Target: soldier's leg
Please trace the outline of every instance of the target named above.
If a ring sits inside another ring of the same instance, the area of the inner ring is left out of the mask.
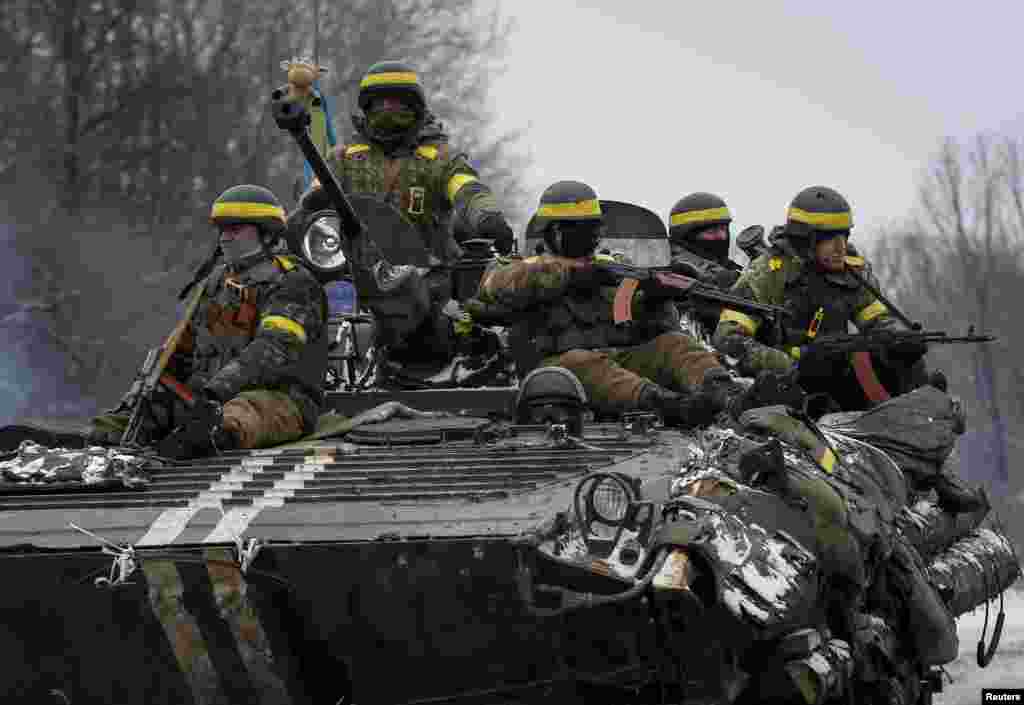
[[[579,380],[586,391],[590,405],[595,409],[604,413],[621,413],[637,409],[641,392],[650,382],[634,372],[624,368],[615,361],[609,353],[577,349],[544,359],[544,364],[548,366],[561,366],[571,371]]]
[[[248,390],[229,400],[223,407],[223,427],[236,438],[238,448],[247,449],[265,447],[296,440],[304,434],[303,416],[298,404],[284,392],[269,390]]]
[[[680,332],[662,334],[645,344],[624,349],[616,353],[614,358],[621,366],[653,381],[664,387],[680,391],[688,391],[700,386],[709,370],[723,368],[715,352],[706,349],[693,338]]]

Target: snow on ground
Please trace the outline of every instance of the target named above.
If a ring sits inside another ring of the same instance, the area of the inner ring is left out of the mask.
[[[945,691],[935,697],[936,705],[978,705],[981,701],[981,688],[1024,688],[1024,590],[1009,590],[1005,596],[1006,617],[999,649],[989,666],[984,669],[979,668],[976,661],[976,651],[985,617],[984,607],[977,608],[973,613],[967,613],[957,620],[960,643],[960,656],[946,668],[954,681],[951,685],[946,680]],[[990,605],[987,642],[990,638],[998,610],[998,601]]]

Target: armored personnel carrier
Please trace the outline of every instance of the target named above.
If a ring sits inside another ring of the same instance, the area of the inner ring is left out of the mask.
[[[1013,545],[982,511],[951,516],[910,486],[899,463],[848,416],[780,433],[748,421],[690,433],[666,428],[651,414],[595,420],[568,372],[540,369],[527,376],[499,331],[490,331],[498,345],[467,351],[458,369],[382,371],[366,343],[369,321],[357,308],[332,318],[336,341],[325,414],[318,432],[296,444],[174,463],[137,449],[87,447],[81,426],[23,423],[0,429],[0,563],[3,567],[0,692],[5,703],[386,704],[553,702],[655,703],[832,702],[926,703],[941,684],[906,630],[906,607],[925,594],[892,606],[874,572],[852,638],[833,632],[824,577],[830,568],[813,514],[785,478],[814,479],[839,497],[858,538],[883,548],[863,561],[878,566],[897,545],[914,547],[935,590],[931,607],[953,616],[995,599],[1020,576]],[[610,203],[607,212],[624,214],[610,249],[628,248],[631,232],[646,251],[667,245],[660,220],[636,206]],[[291,248],[326,273],[337,268],[337,221],[325,213]],[[530,401],[565,405],[570,423],[531,424]],[[356,207],[383,240],[401,227],[368,201]],[[461,269],[471,289],[488,258],[477,249]],[[942,406],[944,395],[932,389],[909,401]],[[992,660],[1003,616],[978,661]],[[821,443],[836,456],[835,466],[821,466]]]

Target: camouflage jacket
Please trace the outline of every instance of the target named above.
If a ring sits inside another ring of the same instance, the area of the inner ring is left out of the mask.
[[[481,181],[465,154],[457,153],[453,155],[446,138],[440,131],[423,132],[418,140],[389,151],[363,133],[357,132],[355,141],[337,146],[327,161],[346,193],[377,196],[387,201],[415,226],[422,238],[424,247],[439,263],[450,264],[462,256],[461,248],[452,233],[452,216],[461,221],[462,230],[474,233],[485,218],[501,212],[489,187]]]
[[[887,307],[849,273],[818,273],[812,264],[797,254],[776,248],[751,262],[732,289],[736,293],[758,302],[784,306],[793,313],[781,329],[767,326],[762,319],[729,309],[723,309],[713,340],[714,345],[722,352],[739,360],[740,372],[753,376],[764,370],[788,371],[799,356],[799,347],[812,341],[817,334],[846,333],[848,321],[854,323],[861,330],[898,327],[898,323],[889,313]],[[863,258],[847,256],[847,267],[863,269],[865,265]]]
[[[299,405],[308,429],[315,426],[327,367],[327,301],[322,287],[309,270],[296,258],[281,255],[270,258],[260,254],[232,271],[222,265],[213,271],[198,309],[172,361],[171,373],[195,390],[208,392],[223,403],[245,390],[259,388],[286,391]]]
[[[541,355],[557,354],[573,349],[598,349],[644,343],[662,333],[679,329],[678,313],[671,301],[649,301],[640,290],[635,295],[632,326],[617,326],[613,319],[613,301],[616,288],[607,286],[581,288],[574,285],[574,274],[590,263],[589,258],[572,259],[547,254],[522,259],[502,258],[483,276],[476,299],[467,302],[466,309],[474,319],[489,323],[502,323],[515,329]]]

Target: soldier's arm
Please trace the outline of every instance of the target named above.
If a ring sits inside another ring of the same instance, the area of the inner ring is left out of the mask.
[[[670,243],[670,264],[673,271],[695,278],[705,283],[722,288],[732,287],[737,282],[740,275],[739,271],[730,269],[717,263],[698,256],[687,250],[682,244]]]
[[[224,403],[247,387],[272,385],[287,381],[282,378],[283,371],[296,363],[306,346],[325,334],[327,312],[322,288],[312,275],[303,268],[297,267],[283,274],[279,284],[270,291],[266,302],[261,309],[257,332],[253,339],[241,352],[239,356],[220,369],[203,389]]]
[[[485,274],[481,281],[477,298],[483,303],[508,311],[523,311],[533,306],[557,300],[564,295],[572,284],[574,273],[586,264],[579,260],[543,255],[501,264]]]
[[[480,236],[494,238],[496,249],[503,254],[511,251],[514,236],[504,219],[504,215],[490,187],[481,180],[464,155],[460,154],[447,161],[441,175],[443,191],[454,212],[469,228],[471,232]]]
[[[757,334],[766,323],[763,318],[727,308],[723,308],[718,325],[713,336],[712,343],[719,351],[738,360],[739,371],[744,375],[755,376],[763,371],[789,371],[794,363],[793,359],[783,351],[765,344],[756,339]],[[731,289],[732,293],[759,303],[780,305],[785,281],[784,269],[774,266],[769,258],[765,256],[754,261]]]
[[[882,330],[906,330],[904,326],[892,315],[887,306],[865,287],[861,286],[852,310],[853,314],[852,321],[859,331]],[[867,279],[874,288],[880,289],[878,281],[867,265],[864,259],[858,256],[849,256],[847,260],[847,265],[854,269],[863,278]]]

